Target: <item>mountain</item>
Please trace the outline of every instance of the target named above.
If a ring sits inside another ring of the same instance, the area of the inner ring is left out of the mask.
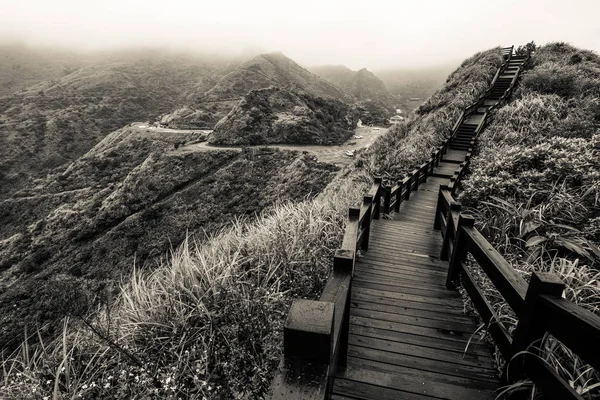
[[[387,89],[385,84],[376,76],[365,68],[355,71],[343,66],[318,66],[311,68],[311,71],[318,75],[342,88],[345,92],[351,95],[358,100],[355,104],[358,113],[362,122],[366,124],[387,124],[389,118],[394,112],[396,102]]]
[[[318,66],[310,68],[311,71],[329,81],[340,87],[347,93],[353,96],[360,101],[369,100],[376,101],[380,101],[384,103],[394,103],[384,83],[376,76],[365,68],[354,71],[344,66]]]
[[[25,186],[36,178],[43,177],[54,168],[74,160],[86,153],[108,133],[132,122],[150,120],[185,103],[189,90],[219,73],[223,61],[168,53],[141,52],[136,54],[106,55],[102,60],[75,70],[68,74],[43,81],[18,92],[0,98],[0,199]]]
[[[380,70],[376,71],[377,76],[384,82],[390,93],[394,97],[397,104],[404,110],[411,111],[416,108],[442,86],[451,72],[456,68],[459,63],[432,67],[416,68],[397,68]]]
[[[274,87],[289,89],[306,93],[314,97],[319,97],[353,103],[355,99],[335,85],[303,68],[280,52],[261,54],[247,61],[224,76],[209,90],[201,94],[197,94],[196,100],[182,109],[163,116],[163,121],[174,127],[211,128],[222,118],[226,116],[245,95],[252,90]]]
[[[269,144],[315,144],[322,145],[341,144],[351,136],[357,121],[357,117],[352,107],[339,100],[320,98],[308,93],[272,87],[265,89],[253,90],[246,94],[230,113],[217,124],[213,133],[209,138],[209,142],[215,144],[244,145]]]
[[[10,45],[0,45],[0,97],[9,95],[41,82],[48,80],[58,79],[81,67],[90,61],[82,55],[62,50],[33,48],[18,44],[12,44]]]

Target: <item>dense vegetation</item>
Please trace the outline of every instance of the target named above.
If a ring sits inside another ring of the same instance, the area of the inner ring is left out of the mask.
[[[351,137],[357,121],[356,114],[352,108],[339,100],[330,100],[313,96],[307,93],[277,88],[251,90],[230,113],[216,125],[215,130],[209,138],[209,142],[215,144],[240,145],[275,144],[311,144],[326,145],[341,144]]]
[[[100,293],[130,273],[135,264],[138,269],[155,267],[171,248],[180,244],[188,234],[196,234],[199,240],[218,232],[234,218],[250,217],[267,207],[281,201],[300,201],[313,194],[320,192],[331,179],[336,168],[315,162],[313,158],[296,153],[271,150],[260,153],[233,151],[190,151],[176,150],[177,144],[196,139],[192,133],[160,134],[134,128],[125,128],[111,134],[92,150],[65,169],[39,182],[37,186],[0,203],[0,216],[5,222],[1,228],[0,267],[0,343],[4,349],[14,348],[22,340],[24,329],[32,331],[41,326],[44,337],[53,335],[62,317],[78,304],[63,304],[62,294],[56,292],[56,286],[78,292]]]
[[[496,112],[492,122],[480,137],[479,150],[470,167],[471,173],[464,183],[460,199],[476,214],[478,228],[527,280],[532,271],[547,271],[558,275],[567,285],[565,297],[598,314],[600,294],[600,202],[600,58],[597,54],[562,43],[553,43],[540,48],[534,53],[511,101]],[[543,343],[546,361],[587,399],[599,396],[599,375],[550,338]],[[513,330],[515,321],[512,312],[488,284],[488,293],[504,323]],[[517,388],[532,389],[529,382],[518,382]]]
[[[94,318],[73,309],[71,325],[65,327],[64,336],[35,350],[25,347],[6,361],[3,386],[0,393],[10,397],[35,398],[41,395],[69,397],[81,396],[89,398],[261,398],[267,389],[281,351],[282,322],[292,297],[316,298],[331,266],[331,255],[340,244],[347,207],[357,201],[371,182],[371,172],[379,171],[395,163],[399,164],[392,174],[404,173],[428,157],[432,145],[439,142],[454,122],[450,119],[463,104],[472,102],[491,80],[501,59],[500,49],[494,49],[467,60],[448,83],[408,125],[394,129],[390,137],[384,137],[354,164],[344,171],[315,199],[295,204],[284,204],[273,208],[253,222],[237,224],[203,244],[187,241],[175,252],[170,260],[151,273],[136,271],[114,301],[108,300]],[[289,166],[289,173],[306,175],[294,166]],[[390,152],[389,157],[381,157],[377,152]],[[441,135],[433,135],[436,128],[441,129]],[[468,89],[458,83],[460,78]]]

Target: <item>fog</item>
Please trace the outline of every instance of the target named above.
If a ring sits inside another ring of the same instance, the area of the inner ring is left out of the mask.
[[[56,46],[83,51],[109,50],[143,46],[240,54],[251,52],[281,51],[303,65],[342,64],[352,68],[420,67],[457,62],[478,51],[499,45],[523,44],[532,40],[539,44],[560,40],[595,51],[600,50],[600,25],[597,20],[600,10],[600,1],[596,0],[508,0],[489,2],[479,0],[341,1],[308,0],[292,1],[173,0],[160,2],[144,0],[105,0],[101,1],[61,0],[3,0],[0,36],[4,42],[18,41],[30,45]]]

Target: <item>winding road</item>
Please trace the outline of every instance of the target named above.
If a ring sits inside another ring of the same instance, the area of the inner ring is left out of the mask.
[[[277,148],[282,150],[299,151],[306,152],[317,157],[318,161],[339,165],[346,165],[350,163],[353,158],[347,154],[347,151],[353,152],[360,149],[367,148],[380,136],[388,132],[389,128],[371,127],[356,127],[354,136],[342,145],[332,146],[310,145],[289,145],[285,144],[277,145],[261,145],[255,147],[264,147]],[[228,150],[236,150],[241,151],[242,146],[218,146],[210,145],[206,141],[186,144],[173,151],[179,153],[203,151]],[[153,132],[170,133],[204,133],[207,135],[213,131],[201,130],[181,130],[165,128],[159,128],[149,127],[142,124],[133,126],[141,130],[152,129]]]

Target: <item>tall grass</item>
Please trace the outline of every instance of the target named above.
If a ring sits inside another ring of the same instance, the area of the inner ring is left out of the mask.
[[[3,362],[3,380],[0,395],[12,398],[38,398],[42,395],[52,398],[128,398],[260,398],[266,390],[280,354],[283,319],[290,301],[294,297],[316,298],[320,293],[330,268],[333,251],[340,246],[347,209],[369,187],[363,174],[356,172],[354,178],[339,182],[314,200],[295,204],[280,204],[251,223],[237,221],[228,230],[201,244],[190,238],[174,251],[169,261],[149,275],[135,270],[130,281],[123,285],[120,298],[108,308],[101,309],[94,318],[84,318],[72,327],[66,326],[61,339],[49,344],[38,346],[33,353],[26,347]]]
[[[600,165],[599,157],[600,141],[600,56],[559,42],[540,48],[534,55],[511,102],[498,110],[491,123],[481,135],[478,154],[472,159],[470,175],[463,181],[460,201],[476,214],[478,226],[490,241],[526,280],[535,271],[551,272],[559,276],[567,285],[564,297],[596,313],[600,313]],[[554,338],[549,337],[541,345],[544,359],[580,393],[590,399],[600,397],[600,375]],[[489,281],[480,275],[488,296],[502,320],[512,332],[517,322],[515,315]],[[505,394],[509,394],[516,389],[527,390],[531,399],[540,393],[530,381],[520,381]]]

